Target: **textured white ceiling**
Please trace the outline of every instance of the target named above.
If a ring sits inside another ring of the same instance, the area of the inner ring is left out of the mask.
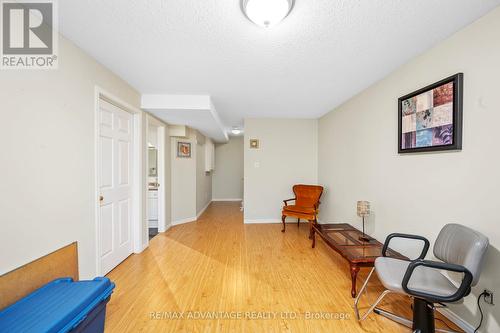
[[[385,76],[398,67],[500,4],[500,0],[297,0],[293,11],[281,24],[269,29],[257,27],[241,14],[239,0],[59,0],[60,29],[63,34],[144,94],[210,94],[225,127],[240,126],[244,117],[296,117],[311,118],[320,116]]]

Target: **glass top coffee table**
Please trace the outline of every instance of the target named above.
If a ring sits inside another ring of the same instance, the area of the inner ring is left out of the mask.
[[[351,294],[353,298],[356,296],[356,280],[360,267],[373,267],[376,258],[382,256],[382,250],[383,244],[373,238],[368,241],[359,240],[363,233],[349,224],[344,223],[340,224],[319,224],[315,223],[312,229],[312,247],[315,248],[316,239],[315,234],[317,233],[324,241],[328,246],[337,252],[349,262],[352,283]],[[408,258],[389,248],[387,251],[387,256],[408,260]]]

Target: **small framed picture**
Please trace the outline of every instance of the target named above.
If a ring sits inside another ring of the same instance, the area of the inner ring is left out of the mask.
[[[259,149],[259,140],[257,139],[250,139],[250,148],[253,149]]]
[[[177,157],[182,158],[191,158],[191,143],[187,142],[178,142],[177,145]]]
[[[438,151],[449,150],[460,150],[462,146],[463,78],[463,74],[459,73],[407,95],[399,98],[398,105],[398,153],[408,153]]]

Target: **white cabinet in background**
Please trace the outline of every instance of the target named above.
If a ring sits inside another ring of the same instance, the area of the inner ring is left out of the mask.
[[[207,138],[206,142],[205,143],[205,170],[206,172],[210,172],[214,170],[215,168],[215,146],[212,140]]]
[[[154,191],[150,190],[149,192],[148,190],[148,226],[154,228],[158,227],[158,191]]]

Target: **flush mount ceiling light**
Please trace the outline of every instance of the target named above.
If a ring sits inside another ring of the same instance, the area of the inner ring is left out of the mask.
[[[294,6],[295,0],[241,0],[242,11],[249,20],[262,27],[270,27],[275,25],[288,16]]]
[[[241,131],[239,128],[235,127],[233,127],[233,129],[231,131],[232,134],[234,135],[238,135],[242,132]]]

